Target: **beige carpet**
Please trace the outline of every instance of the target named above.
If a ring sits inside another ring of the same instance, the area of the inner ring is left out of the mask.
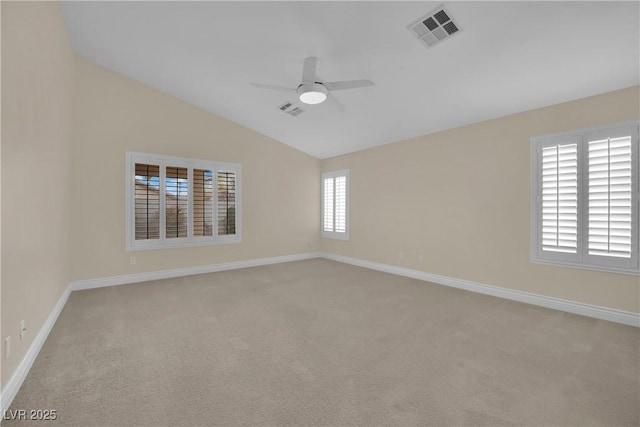
[[[31,422],[38,426],[151,425],[453,425],[546,425],[639,425],[640,338],[638,329],[458,290],[334,262],[319,259],[73,293],[10,409],[56,409],[57,422]],[[29,425],[24,422],[4,422],[6,426]]]

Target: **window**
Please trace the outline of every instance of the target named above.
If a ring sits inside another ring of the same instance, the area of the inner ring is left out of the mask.
[[[348,169],[340,171],[330,172],[322,174],[322,231],[321,236],[326,237],[340,239],[348,239],[349,235],[348,213],[349,173]]]
[[[127,194],[126,198],[127,216],[127,229],[126,236],[127,250],[133,250],[240,242],[239,211],[240,165],[175,157],[128,152],[127,157]]]
[[[531,255],[532,261],[640,275],[638,248],[639,242],[639,199],[638,124],[634,123],[615,126],[590,129],[532,139],[532,221],[531,225],[532,239]]]

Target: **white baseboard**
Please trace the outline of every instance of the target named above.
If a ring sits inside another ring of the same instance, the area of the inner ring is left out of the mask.
[[[640,314],[557,298],[515,290],[468,281],[385,264],[328,253],[323,253],[319,256],[327,259],[389,273],[457,288],[498,297],[576,314],[632,326],[640,327]]]
[[[74,281],[70,283],[72,291],[89,289],[142,282],[154,280],[164,279],[229,270],[289,262],[317,258],[321,255],[317,253],[304,253],[299,254],[239,261],[201,266],[151,272],[86,280]]]
[[[2,392],[0,399],[0,410],[3,415],[15,397],[32,366],[42,347],[66,303],[70,294],[70,285],[65,290],[35,337],[28,350]]]

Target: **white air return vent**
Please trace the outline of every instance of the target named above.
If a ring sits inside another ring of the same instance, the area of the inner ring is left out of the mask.
[[[291,102],[287,102],[278,107],[280,110],[294,117],[304,112],[305,110],[295,105],[295,104]]]
[[[440,6],[420,18],[407,26],[410,32],[425,46],[429,48],[457,34],[461,31],[461,27],[444,6]]]

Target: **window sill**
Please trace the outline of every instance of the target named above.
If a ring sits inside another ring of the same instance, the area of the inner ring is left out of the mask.
[[[170,243],[159,245],[139,246],[135,246],[127,245],[126,250],[127,252],[132,251],[157,250],[164,249],[168,249],[190,247],[213,246],[242,243],[240,236],[239,238],[220,240],[214,241],[192,242],[174,243]]]
[[[349,236],[348,233],[338,233],[326,232],[322,232],[320,237],[338,240],[345,240],[345,241],[349,240]]]
[[[615,267],[586,264],[572,262],[548,260],[544,259],[532,258],[530,261],[535,264],[541,264],[572,268],[595,271],[614,273],[636,276],[640,276],[640,269],[636,268],[631,268]]]

